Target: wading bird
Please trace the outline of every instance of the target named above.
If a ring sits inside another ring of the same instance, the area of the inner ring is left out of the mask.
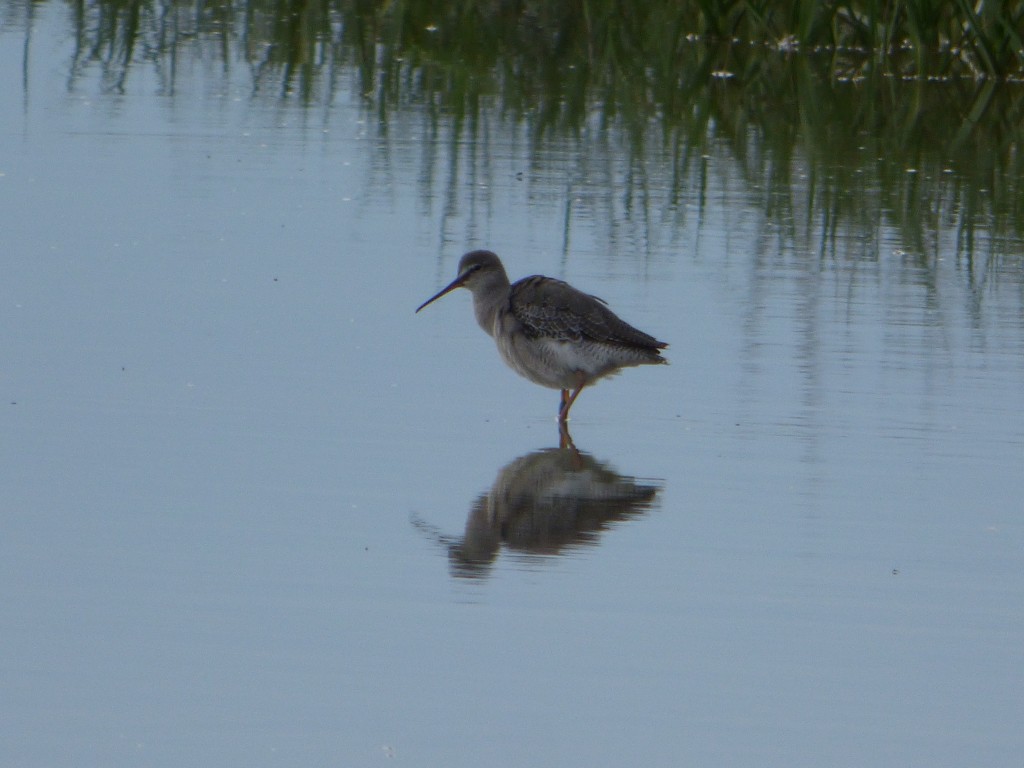
[[[535,383],[561,391],[558,421],[565,423],[570,409],[583,388],[626,367],[666,363],[660,352],[668,345],[626,323],[613,313],[602,299],[583,293],[563,281],[538,275],[527,277],[511,284],[501,260],[492,251],[478,250],[464,254],[459,263],[458,275],[449,285],[417,308],[416,313],[453,290],[463,287],[472,292],[476,321],[495,341],[502,359],[516,372]]]

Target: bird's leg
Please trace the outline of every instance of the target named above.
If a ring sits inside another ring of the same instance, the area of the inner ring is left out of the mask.
[[[559,422],[566,422],[570,408],[586,384],[583,373],[578,376],[579,384],[566,399],[565,395],[568,393],[568,390],[563,390],[563,403],[559,413]]]

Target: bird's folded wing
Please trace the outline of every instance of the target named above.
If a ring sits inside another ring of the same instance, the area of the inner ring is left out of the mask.
[[[510,290],[510,310],[530,338],[548,337],[554,340],[575,342],[586,340],[610,344],[620,344],[655,349],[664,348],[663,343],[630,325],[616,316],[600,298],[580,292],[565,282],[540,276],[532,276],[516,282]]]

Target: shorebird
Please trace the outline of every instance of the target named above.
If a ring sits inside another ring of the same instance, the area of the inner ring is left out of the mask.
[[[457,288],[464,287],[472,292],[476,320],[483,330],[494,338],[501,357],[513,370],[534,383],[561,391],[558,420],[565,424],[570,409],[583,388],[626,367],[667,363],[660,351],[668,345],[626,323],[613,313],[602,299],[582,292],[563,281],[539,275],[530,276],[511,284],[503,264],[495,253],[483,249],[464,254],[459,263],[458,275],[450,284],[417,308],[417,312]]]

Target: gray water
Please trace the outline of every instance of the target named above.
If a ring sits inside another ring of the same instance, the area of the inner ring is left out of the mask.
[[[1,80],[0,232],[4,241],[0,348],[0,520],[0,765],[901,766],[1019,765],[1024,717],[1024,298],[1019,239],[991,238],[968,259],[948,218],[929,225],[927,252],[886,219],[835,230],[799,206],[810,181],[794,156],[792,204],[765,210],[729,146],[712,140],[698,167],[704,185],[678,184],[656,144],[641,164],[613,140],[536,142],[498,114],[469,136],[442,118],[432,135],[423,104],[380,117],[354,87],[325,104],[258,98],[244,68],[211,83],[208,64],[182,65],[172,93],[154,68],[138,66],[120,91],[88,69],[69,78],[70,39],[61,5],[39,4],[30,40],[16,23],[0,32]],[[668,342],[670,366],[630,370],[581,394],[570,427],[579,455],[557,450],[556,395],[506,370],[460,291],[414,315],[413,309],[453,278],[460,254],[480,246],[500,252],[512,277],[548,273],[604,298],[627,320]]]

